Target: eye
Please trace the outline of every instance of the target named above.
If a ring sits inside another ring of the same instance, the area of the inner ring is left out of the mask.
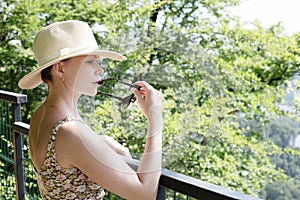
[[[95,56],[88,56],[86,60],[86,63],[91,64],[93,64],[97,62],[97,60]]]
[[[89,64],[93,64],[94,60],[88,60],[87,63]]]

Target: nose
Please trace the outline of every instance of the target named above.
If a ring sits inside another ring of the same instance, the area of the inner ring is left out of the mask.
[[[104,70],[103,69],[99,63],[97,62],[96,61],[97,70],[96,71],[96,75],[98,75],[102,74]]]

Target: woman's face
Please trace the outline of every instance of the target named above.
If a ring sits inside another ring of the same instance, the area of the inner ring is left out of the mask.
[[[97,94],[97,90],[98,86],[97,82],[100,80],[100,75],[103,71],[103,70],[98,63],[97,60],[96,56],[79,56],[70,59],[66,61],[67,67],[66,65],[65,81],[68,81],[70,86],[73,87],[73,92],[75,92],[79,94],[85,94],[91,96],[93,96]]]

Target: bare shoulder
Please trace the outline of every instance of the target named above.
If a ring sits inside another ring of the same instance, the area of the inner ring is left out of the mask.
[[[59,127],[59,128],[56,135],[56,143],[62,143],[65,147],[72,147],[77,146],[78,148],[81,144],[82,146],[82,140],[83,140],[87,137],[91,137],[91,135],[93,135],[99,139],[102,137],[98,136],[97,135],[88,125],[83,123],[79,121],[67,121],[69,122],[65,123]]]
[[[88,137],[92,136],[101,138],[103,136],[101,136],[97,134],[86,124],[80,121],[74,120],[70,121],[69,121],[60,126],[57,132],[57,137],[67,141],[70,140],[75,140],[73,141],[80,139],[80,140],[86,137]]]
[[[79,121],[70,121],[61,125],[56,134],[55,149],[56,149],[57,157],[58,162],[64,167],[73,167],[75,159],[80,159],[80,156],[84,156],[86,151],[86,147],[92,147],[97,148],[96,146],[103,144],[103,137],[95,133],[88,125],[83,123]]]
[[[39,123],[41,119],[42,114],[42,110],[40,105],[33,113],[33,114],[30,120],[30,131],[34,130],[34,129]]]

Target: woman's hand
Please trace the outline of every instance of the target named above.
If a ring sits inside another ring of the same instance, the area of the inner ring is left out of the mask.
[[[133,90],[134,93],[137,99],[137,101],[143,113],[148,120],[149,121],[151,121],[151,118],[158,114],[159,115],[161,115],[161,97],[160,92],[151,86],[151,85],[144,81],[139,81],[134,84],[141,86],[140,90],[134,89]]]

